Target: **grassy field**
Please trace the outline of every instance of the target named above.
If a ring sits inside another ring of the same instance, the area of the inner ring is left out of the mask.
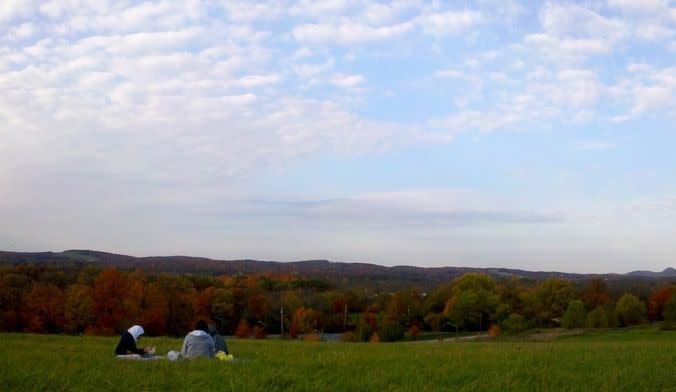
[[[117,338],[0,334],[0,391],[140,391],[163,390],[231,391],[563,391],[676,391],[676,333],[645,328],[631,330],[613,330],[566,337],[546,342],[516,341],[512,338],[486,342],[443,343],[435,342],[380,344],[313,343],[282,341],[230,341],[229,345],[238,360],[234,363],[206,360],[171,362],[163,360],[149,361],[127,361],[115,359],[112,354]],[[181,339],[144,338],[143,345],[157,345],[158,355],[180,347]]]

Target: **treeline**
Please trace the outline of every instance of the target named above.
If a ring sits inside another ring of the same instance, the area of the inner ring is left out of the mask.
[[[429,292],[414,288],[390,292],[367,289],[340,289],[322,280],[305,278],[294,274],[203,276],[164,274],[156,275],[137,270],[99,269],[92,267],[80,269],[24,264],[0,268],[0,331],[110,335],[119,333],[133,324],[142,324],[148,335],[184,335],[198,318],[212,321],[223,333],[262,338],[268,334],[309,335],[321,332],[345,334],[346,339],[362,341],[374,340],[391,341],[403,339],[407,332],[414,337],[421,331],[483,331],[516,333],[534,327],[600,328],[631,325],[662,320],[676,321],[676,285],[667,282],[654,285],[631,285],[620,290],[610,290],[605,280],[593,279],[580,284],[554,277],[538,282],[512,278],[497,281],[485,274],[467,273]]]

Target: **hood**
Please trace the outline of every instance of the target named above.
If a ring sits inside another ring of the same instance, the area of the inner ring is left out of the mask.
[[[139,336],[145,333],[142,327],[138,325],[135,325],[128,329],[128,332],[131,334],[135,341],[138,341]]]
[[[189,334],[191,335],[199,337],[203,337],[210,336],[208,333],[202,330],[194,330]]]

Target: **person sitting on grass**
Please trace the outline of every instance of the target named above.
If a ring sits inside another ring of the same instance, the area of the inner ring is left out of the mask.
[[[189,359],[203,357],[212,358],[215,352],[214,347],[214,341],[208,332],[208,326],[205,320],[198,320],[193,331],[187,334],[184,340],[182,348],[180,353],[181,357]]]
[[[229,353],[228,348],[226,343],[224,339],[214,325],[209,325],[209,332],[214,342],[214,351],[216,352],[223,351],[227,356]]]
[[[144,334],[144,331],[142,327],[138,325],[134,325],[121,335],[120,340],[115,350],[115,355],[122,355],[137,354],[142,356],[145,354],[149,353],[153,350],[148,347],[141,348],[137,348],[136,344],[140,338],[140,336]]]

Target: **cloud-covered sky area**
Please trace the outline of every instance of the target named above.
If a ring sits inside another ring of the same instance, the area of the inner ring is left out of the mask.
[[[676,0],[622,0],[567,2],[498,1],[218,0],[151,1],[107,0],[3,0],[0,4],[0,249],[22,251],[85,248],[139,255],[185,254],[211,257],[286,260],[322,258],[393,265],[506,267],[583,272],[624,272],[635,269],[661,270],[676,263]]]

